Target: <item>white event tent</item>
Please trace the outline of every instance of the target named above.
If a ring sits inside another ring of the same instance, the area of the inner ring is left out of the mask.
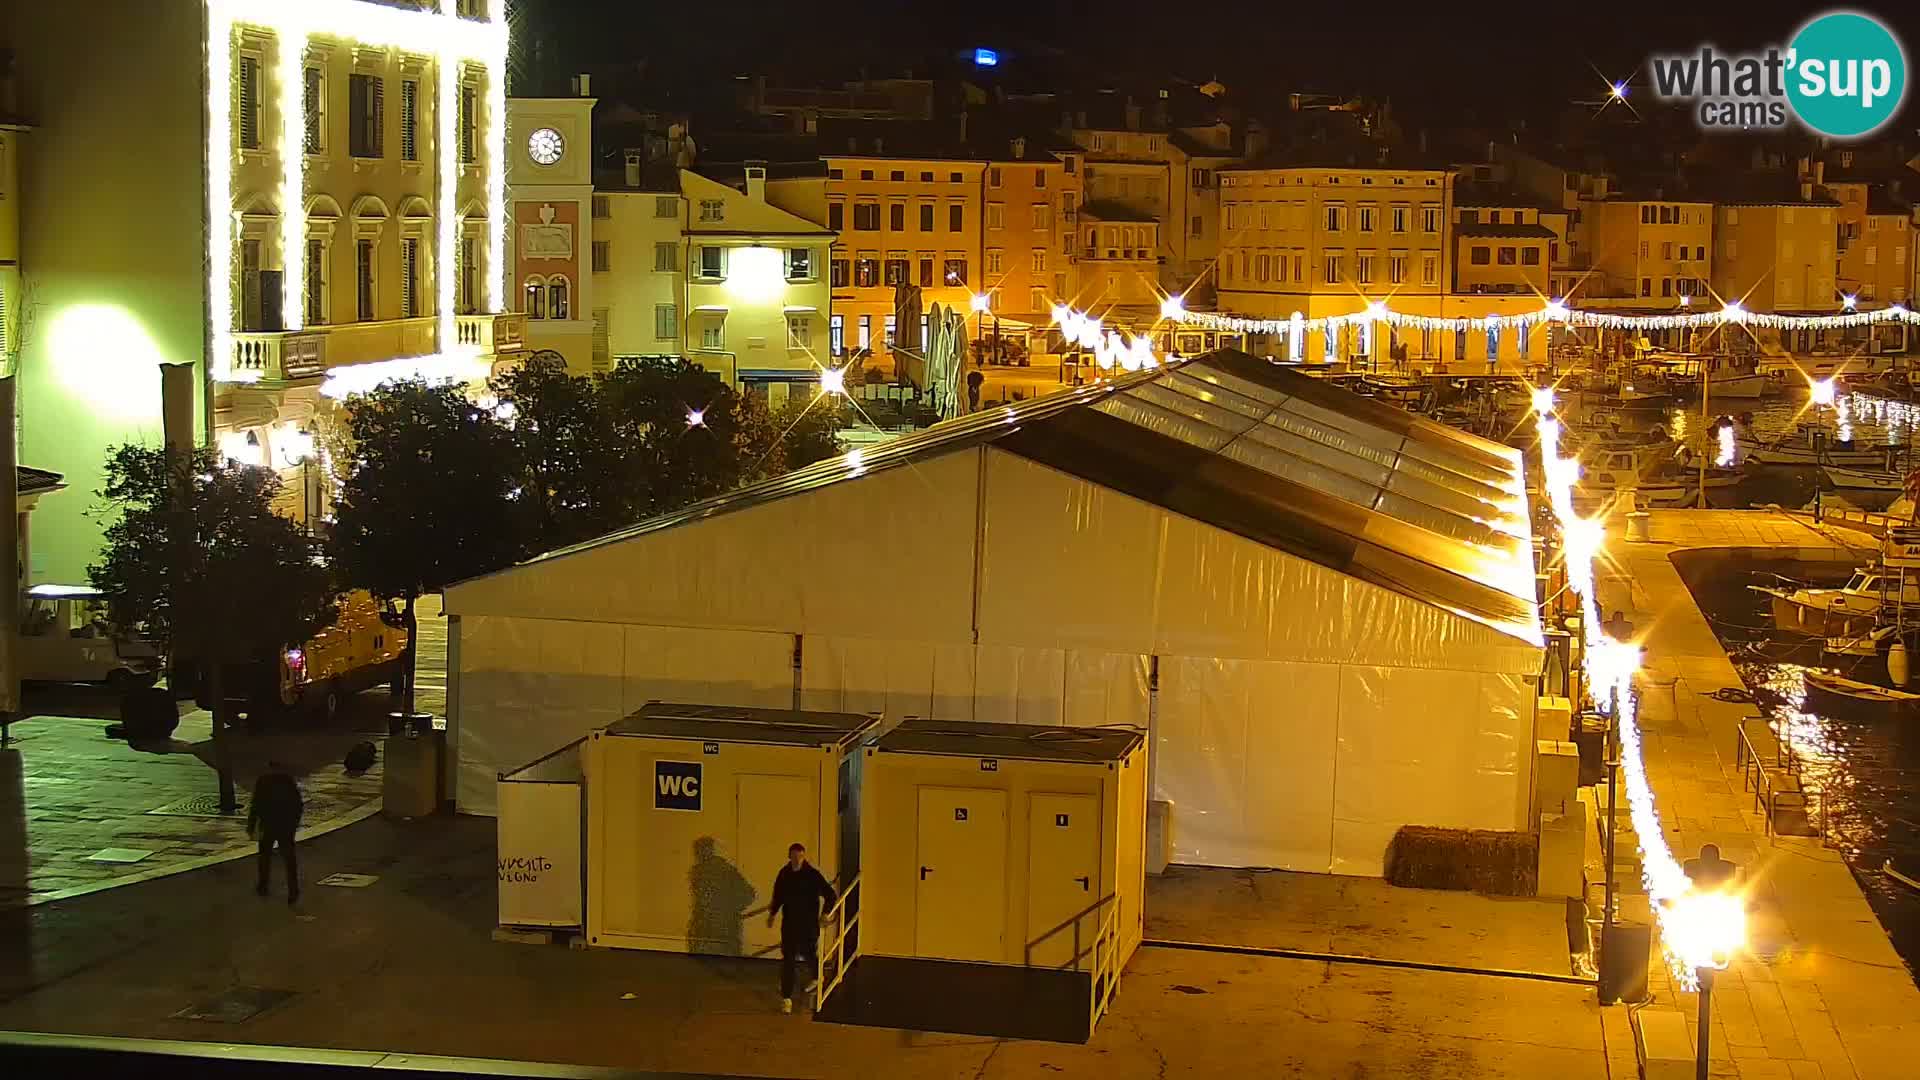
[[[1149,732],[1154,799],[1166,801],[1175,862],[1379,875],[1392,834],[1405,824],[1516,830],[1528,828],[1535,682],[1544,661],[1520,454],[1243,353],[1219,352],[941,424],[448,588],[451,776],[460,811],[492,814],[496,776],[660,700],[1032,724],[1133,726]]]

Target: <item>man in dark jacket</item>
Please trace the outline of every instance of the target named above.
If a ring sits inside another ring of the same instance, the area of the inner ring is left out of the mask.
[[[781,938],[782,959],[781,974],[782,1012],[792,1012],[796,966],[803,961],[808,964],[811,979],[806,989],[810,991],[817,985],[819,924],[823,902],[829,909],[835,900],[835,891],[822,874],[807,861],[804,845],[797,843],[790,846],[788,861],[779,871],[774,882],[767,924],[773,925],[775,918],[783,915]]]
[[[297,902],[300,888],[295,849],[295,836],[303,811],[303,799],[297,783],[284,766],[277,762],[269,762],[265,771],[256,782],[249,808],[247,826],[248,834],[258,838],[258,895],[264,897],[269,894],[271,860],[274,847],[278,846],[284,862],[289,905]]]

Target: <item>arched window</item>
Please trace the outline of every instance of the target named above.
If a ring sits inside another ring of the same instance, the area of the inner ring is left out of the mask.
[[[524,311],[530,319],[546,319],[546,289],[544,279],[537,277],[529,277],[524,285]]]
[[[562,276],[550,277],[547,289],[547,305],[546,318],[558,320],[569,319],[569,284],[567,279]]]

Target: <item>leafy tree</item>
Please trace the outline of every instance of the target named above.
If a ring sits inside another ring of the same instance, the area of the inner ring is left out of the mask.
[[[407,637],[404,711],[413,714],[417,632],[415,603],[420,595],[441,591],[448,584],[510,565],[523,553],[523,514],[516,502],[522,474],[511,433],[492,413],[469,400],[460,387],[413,381],[390,382],[348,402],[353,455],[336,506],[330,549],[341,582],[402,603]]]
[[[775,415],[775,421],[783,435],[779,449],[783,467],[780,471],[791,471],[822,460],[840,455],[845,451],[837,433],[850,425],[851,406],[838,396],[819,396],[810,402],[790,403]]]
[[[624,362],[598,383],[614,440],[648,482],[645,512],[662,513],[735,488],[748,476],[752,464],[741,452],[742,425],[751,422],[742,398],[713,373],[682,358]]]
[[[504,408],[521,472],[522,501],[533,546],[550,550],[609,532],[642,517],[648,504],[649,483],[635,456],[626,453],[616,437],[605,394],[591,377],[570,374],[558,354],[536,357],[494,380],[490,387]]]
[[[335,618],[338,598],[313,542],[291,521],[271,511],[281,483],[270,470],[220,461],[211,450],[197,449],[188,454],[129,444],[108,453],[103,513],[116,515],[105,531],[105,547],[99,561],[89,567],[90,580],[105,593],[111,619],[121,627],[143,626],[177,666],[184,660],[201,666],[208,678],[223,809],[234,807],[232,777],[226,753],[226,684],[229,667],[269,662],[276,673],[279,651],[305,641]]]

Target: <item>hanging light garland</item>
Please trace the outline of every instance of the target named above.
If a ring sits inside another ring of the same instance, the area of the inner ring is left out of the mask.
[[[1554,416],[1551,389],[1533,391],[1546,493],[1553,515],[1561,526],[1563,555],[1570,587],[1580,602],[1585,674],[1597,707],[1617,721],[1620,778],[1642,859],[1642,879],[1660,924],[1662,945],[1672,974],[1684,988],[1695,989],[1697,970],[1725,966],[1728,954],[1744,939],[1746,915],[1738,895],[1696,890],[1666,841],[1647,773],[1632,681],[1642,664],[1639,646],[1612,638],[1602,627],[1592,567],[1604,544],[1605,527],[1599,518],[1580,518],[1572,508],[1571,489],[1579,474],[1578,460],[1559,456],[1560,424]]]
[[[1717,310],[1659,315],[1624,315],[1571,308],[1562,300],[1551,300],[1538,310],[1511,314],[1441,317],[1394,312],[1384,301],[1375,300],[1359,312],[1306,319],[1297,314],[1284,318],[1250,317],[1225,313],[1192,312],[1178,306],[1163,309],[1163,316],[1198,328],[1244,334],[1280,334],[1335,331],[1347,326],[1383,322],[1394,327],[1446,331],[1528,329],[1545,323],[1619,330],[1658,330],[1717,326],[1735,324],[1774,329],[1803,330],[1842,329],[1896,322],[1920,323],[1920,317],[1901,304],[1873,310],[1818,316],[1782,315],[1749,311],[1737,302],[1729,302]]]

